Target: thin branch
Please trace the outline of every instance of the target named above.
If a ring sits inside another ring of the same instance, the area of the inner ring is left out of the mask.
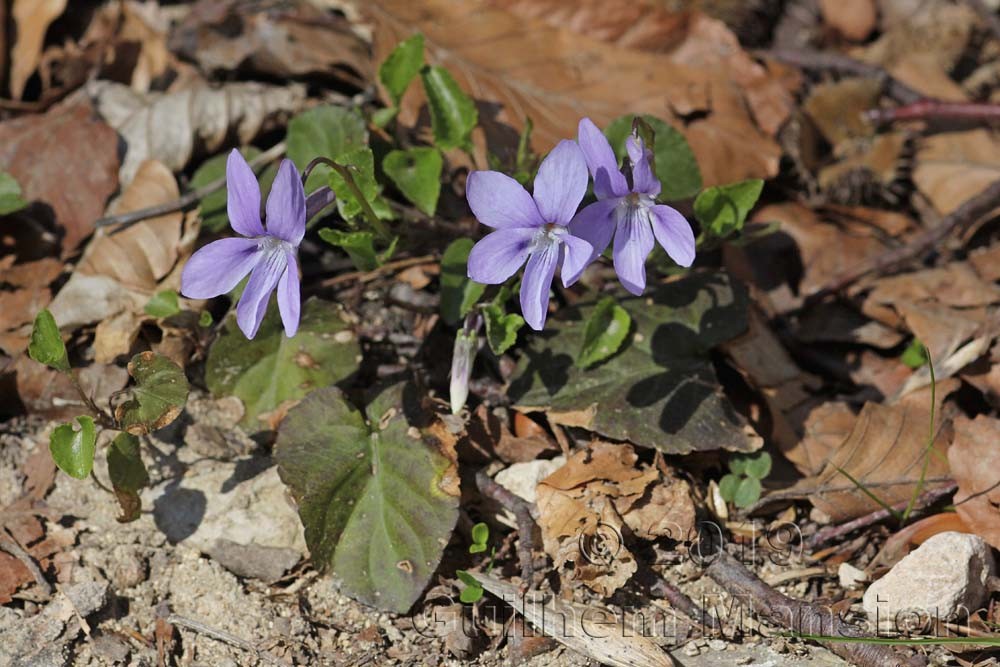
[[[338,275],[327,279],[316,284],[316,288],[327,288],[356,280],[361,283],[369,282],[382,275],[390,273],[407,268],[437,261],[437,255],[424,255],[419,257],[406,258],[387,263],[371,271],[363,272],[351,272]]]
[[[791,598],[773,589],[736,559],[724,551],[720,551],[705,573],[736,598],[738,604],[742,602],[750,606],[749,611],[795,633],[840,638],[864,638],[858,627],[844,622],[838,613],[828,607],[822,606]],[[912,667],[916,665],[925,665],[926,661],[919,657],[908,659],[888,646],[866,643],[826,641],[818,640],[828,649],[859,667]]]
[[[678,610],[696,622],[711,630],[721,630],[722,626],[714,616],[709,614],[675,585],[659,575],[653,573],[654,581],[649,587],[649,591],[652,596],[665,599],[672,607]]]
[[[201,187],[186,193],[174,201],[121,214],[101,218],[94,223],[96,228],[115,225],[123,225],[122,229],[141,221],[184,209],[199,201],[205,197],[225,187],[227,178],[221,177]],[[284,142],[280,142],[248,162],[253,169],[269,164],[285,153],[286,146]]]
[[[533,534],[535,522],[534,511],[530,503],[510,491],[495,481],[486,472],[484,468],[476,472],[476,484],[481,493],[497,502],[506,509],[514,514],[518,525],[519,539],[517,551],[521,567],[522,586],[531,587],[533,580],[534,569],[533,558],[534,543]]]
[[[818,291],[807,297],[807,303],[814,303],[829,295],[839,292],[866,276],[875,273],[880,274],[888,272],[905,263],[921,257],[941,244],[944,239],[954,234],[958,234],[1000,206],[1000,180],[996,180],[980,193],[966,201],[957,209],[942,219],[940,224],[925,230],[907,244],[890,250],[849,270]]]
[[[1000,104],[988,103],[951,102],[935,100],[923,100],[893,108],[873,108],[862,113],[868,121],[878,125],[884,125],[902,121],[922,120],[931,121],[951,121],[992,122],[1000,121]]]
[[[834,71],[858,76],[878,79],[884,82],[885,89],[888,95],[902,104],[911,104],[927,97],[896,79],[883,69],[839,54],[787,49],[757,51],[756,55],[767,57],[804,69],[824,71]]]
[[[209,626],[201,622],[171,613],[166,620],[172,625],[186,628],[212,638],[253,653],[259,658],[272,665],[284,666],[282,662],[267,652],[259,649],[250,642],[224,631]]]

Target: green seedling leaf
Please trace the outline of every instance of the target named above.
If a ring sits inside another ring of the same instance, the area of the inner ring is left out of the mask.
[[[400,42],[383,62],[379,69],[379,79],[385,88],[394,106],[398,106],[402,97],[412,80],[420,71],[424,63],[424,36],[418,33]]]
[[[336,162],[350,169],[353,180],[367,202],[372,206],[377,200],[380,189],[374,175],[374,157],[370,148],[363,147],[340,155]],[[345,219],[352,220],[363,212],[362,204],[347,185],[342,176],[331,169],[328,176],[329,187],[336,193],[338,210]]]
[[[68,372],[70,368],[66,349],[57,325],[50,311],[42,309],[35,318],[28,350],[30,358],[59,371]]]
[[[419,399],[411,386],[397,384],[378,394],[363,412],[354,407],[336,387],[324,387],[313,392],[288,412],[280,427],[275,450],[279,473],[297,503],[312,561],[320,569],[332,571],[342,582],[342,591],[360,601],[384,610],[403,614],[417,601],[436,569],[458,517],[459,490],[453,461],[441,453],[432,439],[422,437],[412,421],[420,415]]]
[[[913,339],[904,351],[900,358],[903,363],[910,368],[915,370],[927,364],[929,358],[926,347],[917,339]]]
[[[729,502],[733,502],[738,488],[743,478],[742,476],[731,473],[722,477],[719,483],[719,491],[725,501]]]
[[[745,470],[745,474],[758,480],[762,480],[766,478],[770,472],[772,467],[772,460],[770,454],[766,452],[760,452],[748,459]]]
[[[577,365],[582,368],[587,368],[607,359],[618,351],[628,336],[631,325],[631,317],[625,309],[618,305],[613,297],[604,297],[591,312],[585,326],[582,345],[577,356]]]
[[[469,553],[472,554],[478,553],[485,552],[488,546],[484,544],[472,544],[469,548]]]
[[[202,228],[212,232],[218,232],[229,226],[227,207],[228,189],[224,187],[207,195],[200,201],[199,208],[202,219]],[[193,175],[190,184],[193,189],[200,188],[225,177],[228,153],[223,153],[212,157],[201,164]],[[266,166],[259,176],[262,197],[266,198],[277,172],[277,163]],[[254,147],[240,148],[241,154],[249,161],[260,155],[260,150]]]
[[[744,456],[731,456],[728,462],[728,466],[731,472],[737,475],[742,476],[746,474],[746,472],[748,461],[748,457]]]
[[[10,174],[6,172],[0,171],[0,215],[5,215],[13,213],[26,207],[29,203],[22,196],[22,191],[20,186],[16,179]]]
[[[135,435],[143,435],[162,428],[175,420],[183,409],[189,392],[189,386],[183,370],[167,357],[147,351],[136,355],[131,359],[127,367],[136,384],[130,391],[132,397],[115,407],[115,417],[122,430]]]
[[[122,523],[130,522],[139,518],[141,510],[141,502],[138,492],[149,484],[149,476],[140,454],[140,443],[137,437],[128,433],[120,433],[112,442],[107,451],[107,460],[109,476],[122,512],[117,520]]]
[[[467,572],[463,570],[457,570],[456,574],[460,580],[465,586],[460,593],[460,601],[466,604],[472,604],[480,600],[484,594],[484,590],[479,582],[475,579]]]
[[[364,119],[354,111],[340,106],[321,106],[306,111],[296,116],[289,122],[286,140],[288,156],[301,172],[315,157],[325,157],[342,164],[342,156],[367,146],[368,136]],[[331,169],[325,165],[318,165],[312,172],[306,184],[306,191],[310,192],[328,182]],[[344,194],[339,189],[333,188],[339,200]]]
[[[489,538],[489,528],[487,524],[481,522],[474,525],[471,532],[472,539],[474,544],[479,545],[486,546]]]
[[[483,312],[488,343],[495,354],[500,355],[507,351],[517,341],[517,334],[525,322],[521,315],[514,313],[506,314],[501,306],[495,304],[489,304],[483,308]]]
[[[660,199],[671,201],[695,196],[702,188],[702,178],[695,156],[683,134],[659,118],[647,114],[640,117],[644,124],[654,132],[655,141],[653,146],[655,174],[662,184]],[[626,154],[625,148],[626,138],[631,133],[634,115],[627,114],[612,121],[604,131],[619,160]]]
[[[718,238],[724,238],[740,232],[743,228],[748,214],[756,203],[762,191],[763,183],[762,179],[750,179],[741,182],[720,186],[714,186],[706,189],[699,194],[694,203],[694,212],[706,235]]]
[[[328,243],[345,251],[359,271],[370,271],[376,268],[379,264],[374,245],[374,238],[372,232],[347,232],[330,228],[324,228],[319,231],[319,236]]]
[[[712,348],[745,332],[747,325],[747,293],[723,273],[698,273],[662,286],[640,297],[623,298],[618,303],[632,317],[632,332],[616,354],[596,368],[582,369],[575,365],[572,354],[582,346],[586,323],[597,304],[591,302],[563,308],[546,322],[545,336],[531,336],[522,349],[524,353],[509,387],[509,397],[521,411],[543,411],[555,423],[585,428],[607,437],[674,454],[721,449],[746,452],[759,449],[760,441],[744,418],[732,406],[718,382],[711,357]]]
[[[441,316],[448,325],[455,325],[469,312],[485,291],[486,286],[475,282],[468,278],[467,271],[468,256],[474,244],[471,239],[461,238],[452,242],[444,252],[441,262]]]
[[[751,477],[745,477],[740,482],[734,494],[733,501],[736,506],[742,509],[749,507],[759,500],[762,490],[761,484],[758,479]]]
[[[440,191],[443,159],[438,149],[427,147],[418,147],[405,150],[394,150],[388,153],[382,162],[383,170],[399,189],[402,194],[420,210],[429,216],[434,216]]]
[[[179,296],[175,290],[165,290],[156,294],[148,301],[144,307],[144,311],[150,316],[158,318],[166,318],[177,314],[181,312],[179,301]]]
[[[249,340],[239,331],[234,317],[227,318],[220,336],[209,351],[206,363],[206,385],[215,396],[234,395],[242,400],[246,411],[241,425],[252,433],[268,428],[258,417],[303,398],[312,390],[341,381],[356,372],[360,358],[360,349],[356,337],[342,316],[340,306],[314,298],[304,302],[299,329],[294,339],[286,337],[277,309],[271,306],[255,339]]]
[[[210,312],[206,310],[200,313],[198,322],[199,326],[204,327],[208,327],[212,325],[214,320]]]
[[[68,423],[60,425],[54,429],[50,437],[50,452],[55,463],[63,472],[77,479],[85,479],[91,472],[93,465],[96,448],[96,429],[93,419],[87,416],[79,416],[75,420],[80,428],[74,429],[73,425]]]
[[[424,66],[420,71],[429,107],[433,132],[436,145],[443,150],[458,148],[471,149],[470,136],[478,121],[478,113],[474,102],[458,85],[447,69],[439,66]]]

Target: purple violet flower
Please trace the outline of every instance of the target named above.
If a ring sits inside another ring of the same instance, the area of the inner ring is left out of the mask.
[[[496,171],[477,171],[469,174],[466,187],[469,205],[479,222],[496,229],[473,246],[468,261],[468,277],[477,282],[487,284],[503,283],[527,262],[520,289],[520,301],[525,320],[535,331],[543,328],[547,313],[550,288],[557,266],[561,264],[564,285],[572,284],[568,276],[579,276],[594,253],[590,243],[571,234],[567,227],[586,192],[588,180],[587,166],[581,149],[574,141],[564,140],[559,143],[542,162],[538,170],[531,195],[513,178]]]
[[[237,307],[237,324],[248,339],[254,338],[263,320],[271,293],[278,288],[277,301],[286,336],[295,336],[300,318],[300,292],[297,259],[297,249],[305,233],[306,203],[303,185],[294,164],[286,159],[282,161],[266,203],[267,230],[262,224],[260,214],[260,189],[253,171],[239,152],[234,149],[228,157],[226,175],[228,192],[227,211],[231,226],[242,238],[228,238],[215,241],[198,250],[187,262],[181,275],[181,293],[188,298],[205,299],[229,293],[249,272],[250,276]]]
[[[662,186],[650,167],[649,159],[651,152],[632,136],[627,139],[626,148],[632,164],[633,183],[630,189],[624,174],[620,170],[613,150],[603,133],[588,117],[579,122],[578,139],[594,182],[594,191],[598,201],[584,208],[569,224],[570,232],[588,241],[594,249],[593,259],[603,253],[614,235],[614,267],[623,286],[632,294],[642,295],[646,284],[645,262],[654,246],[654,238],[679,266],[691,266],[695,256],[695,241],[692,229],[686,219],[672,207],[654,203]],[[570,276],[570,283],[577,280],[578,276]]]

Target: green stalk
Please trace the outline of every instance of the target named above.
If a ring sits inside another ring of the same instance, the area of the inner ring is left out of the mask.
[[[390,243],[393,237],[388,229],[377,216],[358,186],[349,168],[339,164],[328,158],[322,157],[317,157],[310,162],[302,173],[303,183],[307,180],[314,167],[320,164],[324,164],[335,170],[344,180],[351,193],[357,200],[362,207],[362,211],[372,230],[386,243]]]
[[[935,438],[935,417],[936,395],[936,379],[933,364],[928,353],[927,360],[931,381],[931,397],[930,420],[930,428],[927,443],[923,453],[923,458],[921,474],[917,484],[902,516],[902,521],[905,522],[909,517],[915,506],[917,499],[921,493],[924,485],[929,465],[930,457]]]

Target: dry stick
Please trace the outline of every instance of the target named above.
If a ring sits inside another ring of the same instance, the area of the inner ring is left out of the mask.
[[[414,266],[431,263],[438,260],[437,255],[424,255],[419,257],[406,258],[387,263],[371,271],[365,272],[351,272],[332,277],[318,283],[315,287],[320,288],[330,287],[355,280],[361,283],[369,282],[382,275]]]
[[[262,651],[249,642],[227,632],[213,628],[198,621],[174,614],[170,614],[166,620],[172,625],[183,627],[223,642],[253,653],[260,659],[273,665],[283,666],[282,662],[266,651]]]
[[[95,223],[96,228],[114,225],[131,225],[146,219],[157,217],[165,214],[184,209],[220,189],[226,185],[226,177],[221,177],[201,187],[186,193],[174,201],[130,212],[98,219]],[[284,154],[286,147],[284,141],[279,143],[249,161],[251,168],[255,168],[268,164]]]
[[[486,472],[484,468],[476,473],[476,484],[481,493],[497,502],[515,515],[519,533],[519,539],[517,551],[521,567],[522,586],[532,587],[534,570],[533,557],[534,544],[533,533],[535,522],[532,505],[527,501],[513,493],[495,481]]]
[[[665,599],[671,606],[703,626],[712,630],[721,630],[721,626],[715,616],[709,614],[675,585],[661,576],[654,574],[655,582],[648,588],[651,595]]]
[[[950,235],[961,232],[995,209],[1000,206],[1000,180],[997,180],[980,193],[966,201],[957,209],[942,219],[940,224],[925,230],[907,244],[890,250],[869,261],[860,264],[835,279],[829,284],[807,298],[807,303],[814,303],[829,295],[839,292],[864,277],[872,273],[885,273],[904,263],[918,258],[934,248]]]
[[[37,584],[43,590],[45,597],[50,597],[52,593],[52,587],[47,581],[32,556],[24,550],[15,538],[5,528],[0,531],[0,548],[19,560],[28,570]]]
[[[813,549],[846,535],[858,529],[867,527],[890,518],[892,514],[885,509],[878,510],[838,525],[827,526],[817,531],[808,541],[808,546]],[[957,484],[953,483],[941,487],[925,491],[918,497],[917,506],[925,507],[954,492],[957,488]],[[891,507],[895,511],[905,510],[909,502],[907,499]]]
[[[736,600],[748,603],[751,612],[795,633],[832,637],[859,638],[865,637],[856,626],[843,622],[838,613],[829,608],[788,597],[769,586],[741,563],[724,551],[719,551],[715,561],[706,569],[706,574],[729,592]],[[910,667],[927,664],[920,656],[908,660],[886,645],[830,641],[819,641],[828,649],[859,667]]]
[[[837,54],[789,49],[777,49],[757,52],[761,56],[770,57],[790,65],[805,69],[835,71],[865,77],[876,78],[884,81],[886,92],[894,99],[903,104],[910,104],[926,98],[922,94],[891,76],[882,68]]]
[[[923,100],[895,108],[874,108],[866,111],[862,114],[867,120],[875,124],[888,124],[900,121],[925,120],[932,121],[966,121],[989,122],[1000,121],[1000,104],[957,102],[950,102],[935,100]]]

